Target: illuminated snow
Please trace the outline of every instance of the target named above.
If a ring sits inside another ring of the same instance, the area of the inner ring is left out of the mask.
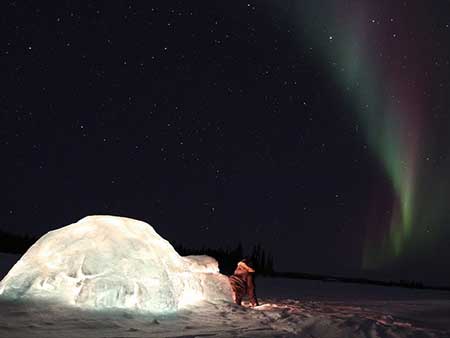
[[[0,295],[13,298],[43,298],[88,308],[130,308],[155,312],[172,312],[203,300],[213,301],[231,301],[231,292],[227,277],[219,273],[217,261],[208,256],[195,256],[181,257],[174,249],[170,243],[159,236],[151,226],[143,222],[126,218],[110,216],[89,216],[78,222],[48,233],[37,241],[14,266],[0,284]]]

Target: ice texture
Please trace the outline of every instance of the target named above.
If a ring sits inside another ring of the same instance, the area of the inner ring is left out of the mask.
[[[210,302],[231,301],[231,291],[227,277],[219,273],[218,262],[209,256],[180,256],[169,242],[158,235],[150,225],[144,222],[128,218],[109,216],[88,216],[78,222],[50,232],[39,239],[13,267],[0,283],[0,296],[10,298],[41,298],[89,308],[129,308],[160,313],[176,311],[205,300]]]

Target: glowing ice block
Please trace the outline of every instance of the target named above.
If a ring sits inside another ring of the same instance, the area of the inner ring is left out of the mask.
[[[0,296],[11,298],[36,298],[53,300],[88,308],[128,308],[154,312],[172,312],[205,300],[212,302],[221,301],[231,301],[231,290],[226,276],[220,274],[217,261],[207,256],[180,256],[168,241],[164,239],[147,223],[127,218],[111,216],[88,216],[78,222],[50,232],[39,239],[23,256],[0,283]]]

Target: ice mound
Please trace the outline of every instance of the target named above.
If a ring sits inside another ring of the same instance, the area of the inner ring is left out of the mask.
[[[172,312],[203,300],[212,301],[231,301],[231,290],[226,276],[220,274],[217,261],[207,256],[180,256],[168,241],[164,240],[149,224],[128,218],[109,216],[88,216],[78,222],[50,232],[39,239],[14,266],[0,283],[0,296],[14,298],[28,297],[55,300],[74,305],[91,308],[129,308],[155,312]]]

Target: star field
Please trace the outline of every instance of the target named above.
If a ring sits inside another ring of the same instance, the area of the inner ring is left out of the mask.
[[[450,282],[441,265],[431,266],[436,257],[432,249],[449,258],[450,235],[446,202],[450,187],[445,174],[450,166],[448,147],[450,50],[447,42],[450,36],[450,11],[445,0],[432,5],[407,0],[394,4],[364,1],[364,12],[348,11],[336,1],[326,1],[322,9],[315,8],[314,2],[233,1],[190,3],[175,1],[66,2],[57,4],[8,1],[1,5],[3,39],[0,46],[2,75],[0,99],[0,150],[3,155],[0,228],[19,233],[40,234],[93,213],[120,215],[148,221],[168,241],[194,247],[227,247],[241,242],[247,247],[260,243],[274,254],[276,269],[357,275],[369,274],[361,270],[369,214],[383,223],[392,212],[393,190],[390,175],[383,170],[383,159],[367,132],[365,116],[371,115],[375,103],[388,102],[403,108],[412,96],[420,100],[421,121],[414,167],[421,173],[414,182],[418,194],[431,186],[436,218],[424,217],[416,228],[428,236],[420,251],[420,263],[432,281]],[[414,252],[398,263],[407,278],[422,278],[410,269],[410,260],[416,259]],[[430,199],[415,202],[416,215],[431,215]],[[342,29],[348,13],[355,13],[349,33]],[[364,45],[351,35],[362,30],[366,31]],[[356,62],[361,68],[357,76],[348,76]],[[399,158],[398,165],[410,166],[409,158]],[[383,69],[376,73],[368,59]],[[416,132],[399,128],[401,136]],[[390,124],[407,123],[389,118]],[[378,270],[379,277],[392,272]]]

